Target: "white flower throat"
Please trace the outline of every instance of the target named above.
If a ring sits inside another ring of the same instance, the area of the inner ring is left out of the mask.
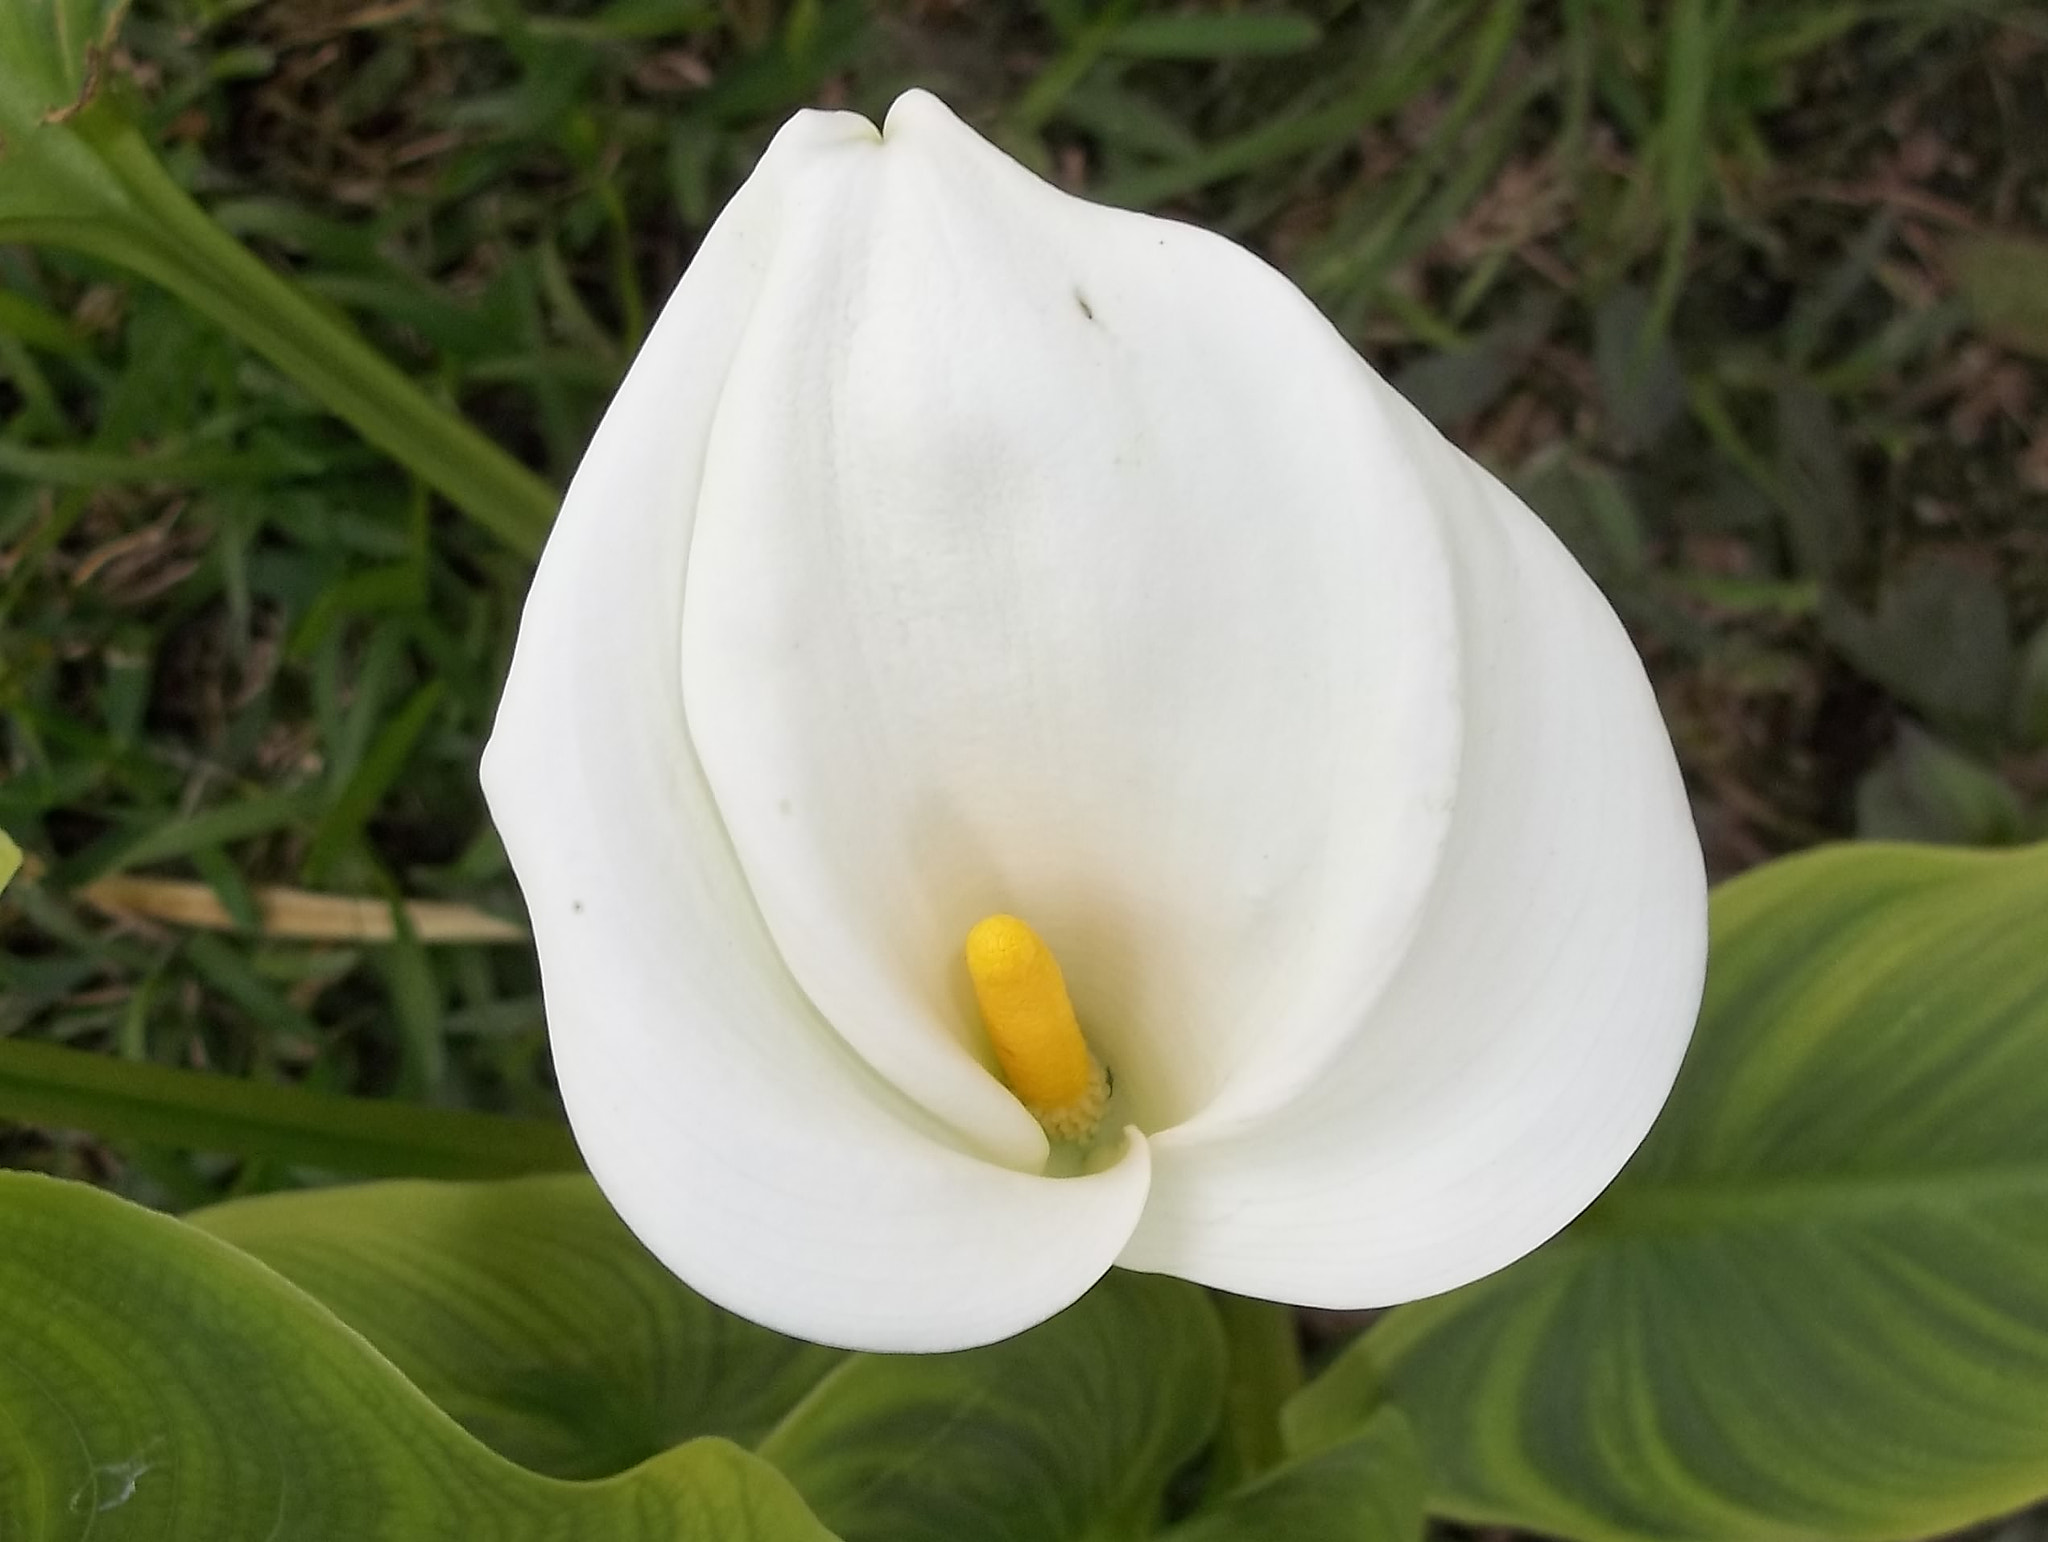
[[[1109,1073],[1087,1046],[1055,955],[1028,924],[1012,916],[996,913],[975,924],[965,941],[965,959],[987,1033],[1010,1089],[1054,1141],[1080,1144],[1092,1139],[1102,1119],[1111,1091]]]

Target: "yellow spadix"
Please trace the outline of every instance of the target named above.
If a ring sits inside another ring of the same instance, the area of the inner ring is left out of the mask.
[[[985,1027],[1009,1088],[1055,1140],[1080,1141],[1091,1135],[1102,1116],[1109,1092],[1107,1073],[1087,1047],[1055,955],[1028,924],[1013,916],[996,913],[977,923],[967,936],[964,953]]]

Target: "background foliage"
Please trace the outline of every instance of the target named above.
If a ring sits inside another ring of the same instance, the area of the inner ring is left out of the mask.
[[[524,587],[531,532],[692,245],[778,121],[800,104],[880,109],[906,84],[930,85],[1017,155],[1078,192],[1209,223],[1272,256],[1443,427],[1522,489],[1604,585],[1651,664],[1717,876],[1842,835],[2013,845],[2048,833],[2048,8],[1970,0],[1312,0],[1286,6],[1087,0],[140,0],[85,80],[0,94],[0,139],[87,87],[142,155],[100,188],[149,261],[41,240],[60,215],[1,185],[0,243],[0,818],[30,862],[0,903],[0,1093],[0,1164],[88,1180],[170,1209],[296,1186],[329,1172],[501,1173],[569,1162],[558,1135],[464,1124],[463,1111],[554,1115],[536,978],[474,774]],[[701,1366],[647,1382],[609,1422],[548,1423],[578,1396],[574,1368],[540,1367],[522,1393],[434,1363],[441,1332],[380,1316],[378,1283],[351,1277],[351,1227],[442,1229],[459,1200],[422,1188],[266,1219],[254,1198],[205,1219],[291,1281],[264,1311],[334,1311],[484,1444],[558,1478],[592,1478],[690,1435],[802,1443],[801,1406],[692,1408]],[[1312,1485],[1371,1487],[1402,1534],[1401,1429],[1365,1426],[1383,1386],[1436,1353],[1431,1319],[1415,1313],[1372,1338],[1325,1386],[1328,1427],[1238,1519],[1269,1526]],[[1527,1355],[1492,1368],[1508,1379],[1571,1349],[1568,1313],[1625,1298],[1640,1273],[1771,1249],[1752,1232],[1623,1239],[1596,1216],[1543,1283],[1443,1310],[1523,1320]],[[1628,1524],[1629,1495],[1587,1511],[1588,1454],[1512,1447],[1512,1461],[1449,1476],[1457,1514],[1596,1531]],[[2044,1331],[1995,1290],[2033,1260],[1993,1194],[1958,1221],[1988,1283],[1943,1320],[2008,1356]],[[385,359],[515,455],[331,412]],[[275,270],[313,298],[273,348],[237,335],[237,297]],[[791,1470],[794,1484],[851,1537],[910,1503]],[[261,263],[209,283],[183,193],[247,243]],[[1742,1152],[1661,1135],[1630,1173],[1647,1187]],[[527,1227],[604,1228],[586,1193],[536,1178]],[[1862,1211],[1829,1245],[1890,1260],[1912,1206]],[[1498,1441],[1426,1401],[1412,1410],[1433,1456]],[[693,1307],[664,1295],[640,1313],[646,1374]],[[91,1084],[54,1088],[42,1044],[105,1052]],[[1668,1463],[1699,1478],[1699,1515],[1729,1520],[1713,1457],[1685,1449]],[[1843,1534],[1887,1534],[1805,1492],[1805,1524]],[[277,361],[296,346],[327,361],[322,400]],[[340,1091],[392,1099],[386,1122],[311,1097]],[[756,1471],[727,1447],[685,1447],[741,1484]],[[1960,1403],[2024,1411],[2011,1387],[1957,1388]],[[814,1367],[798,1357],[767,1383],[799,1398]],[[1810,1148],[1763,1147],[1830,1167],[1821,1108]],[[1933,1135],[1984,1134],[1967,1099]],[[613,1505],[540,1487],[519,1505]],[[369,1400],[398,1396],[337,1349]],[[193,1300],[221,1287],[194,1250]],[[1930,1529],[1983,1507],[1914,1511]],[[1867,1084],[1873,1128],[1895,1106]],[[17,47],[0,70],[44,67]]]

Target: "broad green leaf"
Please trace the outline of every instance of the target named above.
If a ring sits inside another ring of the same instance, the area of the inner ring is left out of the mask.
[[[1647,544],[1640,516],[1621,478],[1610,469],[1568,454],[1547,457],[1518,484],[1531,506],[1596,580],[1609,589],[1641,582],[1647,565]]]
[[[2011,347],[2048,358],[2048,241],[2016,234],[1987,233],[1968,236],[1957,241],[1951,252],[1955,282],[1979,327],[1991,337]]]
[[[0,1411],[0,1536],[31,1542],[202,1542],[363,1542],[370,1538],[437,1542],[831,1542],[786,1483],[761,1461],[722,1440],[693,1441],[613,1479],[577,1484],[527,1472],[472,1440],[354,1332],[270,1269],[205,1233],[88,1187],[30,1174],[0,1173]]]
[[[1724,885],[1714,897],[1712,962],[1701,1025],[1671,1102],[1643,1148],[1605,1196],[1555,1243],[1479,1285],[1395,1311],[1297,1400],[1297,1414],[1323,1432],[1372,1407],[1380,1389],[1415,1422],[1444,1512],[1566,1536],[1692,1539],[1895,1538],[1944,1532],[2048,1494],[2048,846],[2007,853],[1855,845],[1790,858]]]
[[[1978,731],[2002,726],[2009,711],[2016,652],[2004,592],[1989,572],[1972,563],[1936,554],[1913,563],[1886,586],[1873,613],[1865,615],[1831,592],[1823,601],[1822,622],[1826,636],[1852,664],[1932,720]]]
[[[1909,723],[1903,723],[1892,752],[1865,774],[1856,787],[1857,834],[1866,838],[1978,845],[2010,845],[2022,839],[2025,813],[2017,795],[1997,774]]]
[[[1482,333],[1459,346],[1431,352],[1402,367],[1392,378],[1396,390],[1441,429],[1449,433],[1498,403],[1553,331],[1559,308],[1545,297],[1521,306]]]
[[[1416,1542],[1422,1536],[1426,1484],[1419,1453],[1405,1418],[1392,1407],[1381,1409],[1363,1428],[1329,1446],[1287,1462],[1226,1497],[1221,1503],[1162,1534],[1161,1542]]]
[[[2011,715],[2011,731],[2021,746],[2028,748],[2048,747],[2048,622],[2044,622],[2034,633],[2024,650],[2020,662]]]
[[[0,831],[0,890],[3,890],[22,866],[22,854],[18,847],[4,831]]]
[[[1762,473],[1758,484],[1772,488],[1802,576],[1827,579],[1840,574],[1867,545],[1866,519],[1851,460],[1833,400],[1807,380],[1785,380],[1775,393],[1777,447],[1773,466],[1752,469]]]
[[[1297,1314],[1293,1307],[1217,1291],[1210,1298],[1224,1337],[1226,1369],[1218,1431],[1204,1480],[1211,1493],[1226,1492],[1278,1465],[1290,1452],[1282,1425],[1283,1408],[1304,1383]]]
[[[752,1445],[843,1357],[840,1352],[788,1339],[722,1311],[681,1284],[634,1240],[586,1176],[561,1176],[488,1183],[391,1182],[248,1198],[193,1212],[187,1221],[259,1259],[335,1312],[476,1437],[523,1466],[565,1478],[614,1473],[688,1438],[714,1434]]]
[[[1627,447],[1640,450],[1654,445],[1685,415],[1688,388],[1678,357],[1647,292],[1628,284],[1609,292],[1595,308],[1593,361],[1602,409],[1614,432]]]
[[[1223,1382],[1224,1346],[1214,1314],[1200,1290],[1177,1281],[1115,1272],[1069,1310],[1013,1339],[983,1349],[932,1356],[854,1356],[827,1377],[758,1449],[787,1475],[823,1521],[850,1542],[1072,1542],[1081,1536],[1140,1534],[1156,1512],[1167,1479],[1203,1445],[1215,1425]]]

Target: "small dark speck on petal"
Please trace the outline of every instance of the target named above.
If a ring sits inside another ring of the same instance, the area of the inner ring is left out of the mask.
[[[1074,297],[1079,308],[1084,316],[1092,322],[1096,319],[1095,311],[1083,293],[1077,288],[1074,292]]]
[[[584,909],[584,903],[580,900],[572,900],[572,913],[581,914]]]

